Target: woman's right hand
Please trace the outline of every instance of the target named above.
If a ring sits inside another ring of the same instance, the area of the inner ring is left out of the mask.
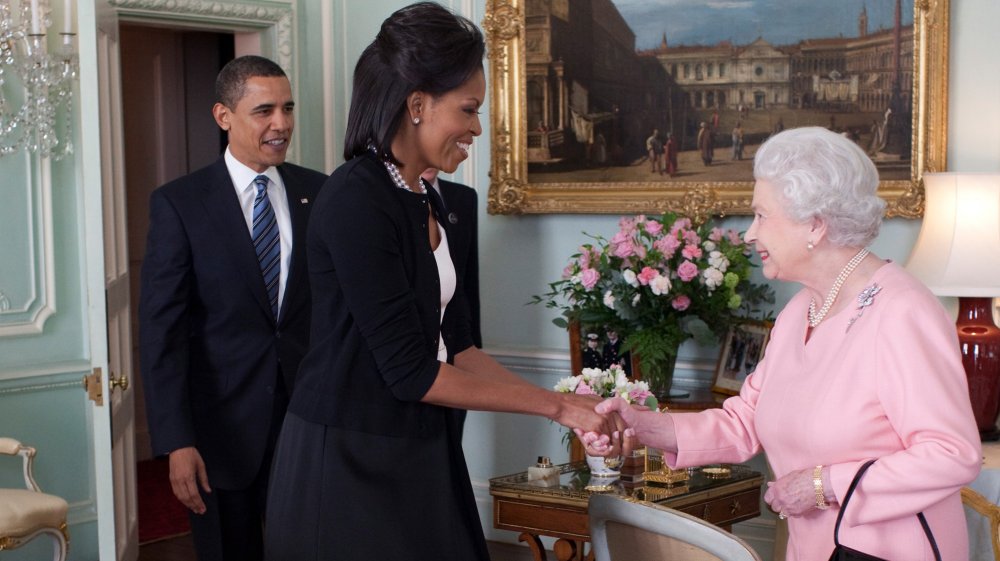
[[[600,404],[600,397],[563,393],[557,393],[560,398],[560,407],[553,420],[573,430],[597,434],[601,440],[608,442],[613,438],[618,438],[620,432],[627,428],[625,424],[617,413],[597,413],[596,406]]]
[[[675,452],[677,448],[676,435],[672,418],[669,414],[650,411],[643,407],[634,407],[621,398],[610,398],[596,405],[596,412],[603,415],[615,415],[625,427],[618,435],[613,435],[607,439],[591,433],[577,432],[578,437],[592,455],[607,455],[628,454],[634,449],[643,444]]]

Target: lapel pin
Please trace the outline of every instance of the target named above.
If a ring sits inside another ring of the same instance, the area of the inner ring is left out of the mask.
[[[453,212],[452,212],[448,214],[448,219],[451,224],[457,224],[458,220],[458,219],[457,215]]]
[[[308,204],[309,201],[308,198],[302,198],[301,200],[300,198],[300,203],[304,204]]]

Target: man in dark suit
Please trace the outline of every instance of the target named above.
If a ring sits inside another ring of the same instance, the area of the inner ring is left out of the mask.
[[[622,352],[622,341],[618,336],[617,332],[610,329],[606,331],[607,340],[603,347],[602,355],[605,369],[610,368],[611,365],[616,364],[621,365],[626,375],[631,376],[631,357],[628,351]]]
[[[169,454],[171,486],[176,497],[190,509],[194,542],[200,561],[230,560],[251,561],[262,559],[262,522],[271,457],[299,363],[309,343],[310,296],[305,254],[306,227],[311,204],[326,178],[323,174],[284,162],[294,123],[290,83],[281,68],[267,58],[248,56],[233,60],[222,69],[216,81],[217,102],[212,111],[217,124],[228,133],[229,147],[215,163],[160,187],[150,197],[150,226],[142,271],[140,307],[140,347],[143,379],[153,451],[157,455]]]

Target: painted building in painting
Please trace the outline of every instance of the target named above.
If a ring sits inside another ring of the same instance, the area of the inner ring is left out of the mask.
[[[636,52],[634,34],[611,0],[530,0],[525,4],[526,72],[526,121],[528,125],[528,160],[535,163],[556,162],[566,159],[584,159],[596,165],[629,158],[640,152],[650,123],[661,122],[665,127],[670,95],[670,77],[655,61]]]
[[[807,39],[792,45],[773,45],[761,38],[744,46],[723,42],[711,46],[668,45],[665,35],[659,47],[643,53],[655,57],[682,91],[689,107],[699,109],[723,108],[728,109],[811,108],[844,111],[881,112],[892,106],[896,112],[909,113],[911,109],[911,93],[913,54],[913,26],[900,26],[899,1],[894,27],[869,32],[866,9],[858,17],[858,37],[843,37]]]

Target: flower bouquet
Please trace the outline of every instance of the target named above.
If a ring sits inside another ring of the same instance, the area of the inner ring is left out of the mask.
[[[532,302],[563,310],[561,316],[553,322],[564,329],[571,323],[617,331],[624,339],[624,348],[637,356],[642,377],[659,397],[664,397],[669,390],[678,348],[686,339],[693,338],[701,344],[717,344],[730,326],[760,312],[756,307],[763,302],[774,303],[774,293],[768,286],[750,283],[752,250],[735,230],[725,230],[705,224],[696,227],[689,219],[668,212],[658,219],[642,215],[620,218],[618,231],[610,239],[587,234],[594,242],[582,245],[565,268],[561,279],[550,284],[548,293],[534,297]]]
[[[620,397],[630,404],[640,404],[656,411],[658,407],[658,399],[650,392],[648,383],[644,381],[629,380],[622,366],[616,364],[605,370],[594,368],[583,368],[580,375],[565,377],[559,380],[553,389],[558,392],[585,395],[595,395],[603,398]],[[624,458],[607,458],[587,455],[587,462],[592,475],[605,477],[618,475]]]

